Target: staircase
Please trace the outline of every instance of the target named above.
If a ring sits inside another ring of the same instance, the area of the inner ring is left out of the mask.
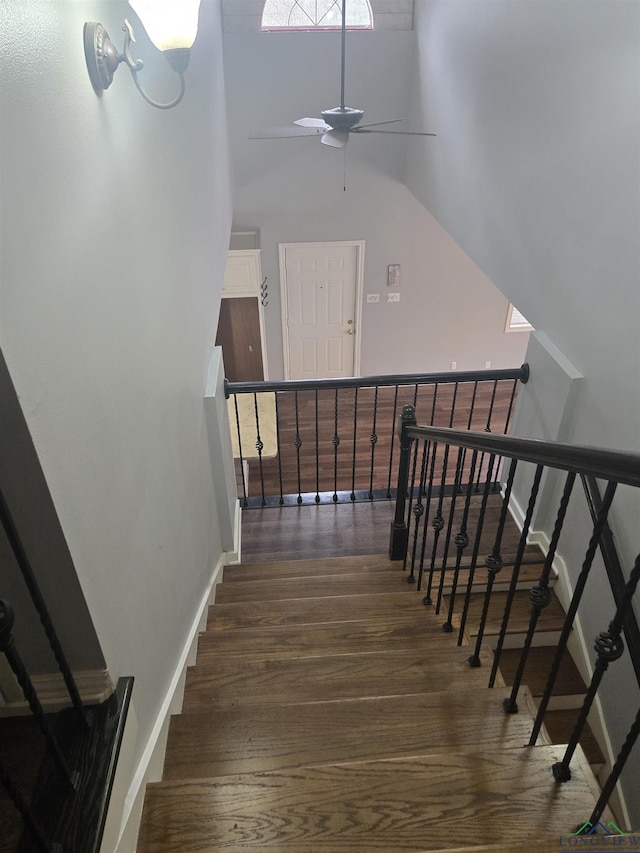
[[[457,646],[457,633],[442,632],[443,615],[435,615],[398,567],[384,557],[366,556],[227,566],[210,610],[207,631],[200,636],[197,664],[188,672],[182,714],[171,719],[163,780],[147,788],[137,853],[190,853],[194,851],[284,851],[294,853],[470,851],[559,853],[561,840],[587,821],[600,789],[582,749],[578,747],[569,784],[555,783],[550,766],[562,758],[563,748],[552,743],[545,729],[535,748],[526,746],[533,722],[534,701],[527,687],[520,693],[518,714],[505,715],[501,704],[508,693],[501,672],[494,690],[486,687],[493,652],[484,646],[479,669],[467,665],[475,618],[470,615],[466,645]],[[544,630],[553,639],[565,614],[546,610]],[[528,595],[524,592],[524,610],[528,621]],[[518,632],[518,604],[512,620]]]

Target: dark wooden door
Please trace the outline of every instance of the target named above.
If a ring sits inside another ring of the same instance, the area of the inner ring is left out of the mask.
[[[216,340],[216,345],[222,346],[226,379],[232,381],[261,381],[264,377],[260,329],[258,299],[254,297],[243,297],[239,298],[222,298]]]

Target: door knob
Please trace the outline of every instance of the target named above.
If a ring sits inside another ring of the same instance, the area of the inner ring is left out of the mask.
[[[349,335],[353,335],[354,334],[354,330],[353,328],[349,328],[347,332]]]

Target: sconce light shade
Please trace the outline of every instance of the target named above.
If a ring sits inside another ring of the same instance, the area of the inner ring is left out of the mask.
[[[140,19],[151,41],[162,52],[172,69],[180,76],[180,91],[174,99],[166,103],[160,103],[149,97],[140,84],[138,74],[143,68],[142,60],[134,58],[131,53],[131,45],[135,40],[131,25],[126,19],[124,23],[125,40],[122,53],[118,52],[101,23],[87,22],[84,27],[84,47],[88,71],[94,89],[99,92],[108,88],[119,65],[123,62],[128,66],[135,84],[143,98],[153,106],[162,109],[170,109],[179,103],[185,92],[184,73],[188,67],[191,49],[197,34],[200,0],[129,0],[130,5]]]
[[[129,4],[140,19],[150,39],[157,48],[162,51],[191,48],[197,35],[200,0],[129,0]]]

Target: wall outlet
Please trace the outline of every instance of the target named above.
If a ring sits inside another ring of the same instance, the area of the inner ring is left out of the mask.
[[[400,293],[398,292],[389,292],[391,293],[387,293],[387,302],[399,302],[400,300]]]
[[[451,368],[451,370],[455,370],[457,367],[457,363],[456,361],[452,361],[450,366]]]
[[[375,293],[368,293],[367,296],[367,303],[379,303],[379,294]]]
[[[489,369],[491,367],[491,363],[490,360],[486,360],[485,363],[485,369]]]

